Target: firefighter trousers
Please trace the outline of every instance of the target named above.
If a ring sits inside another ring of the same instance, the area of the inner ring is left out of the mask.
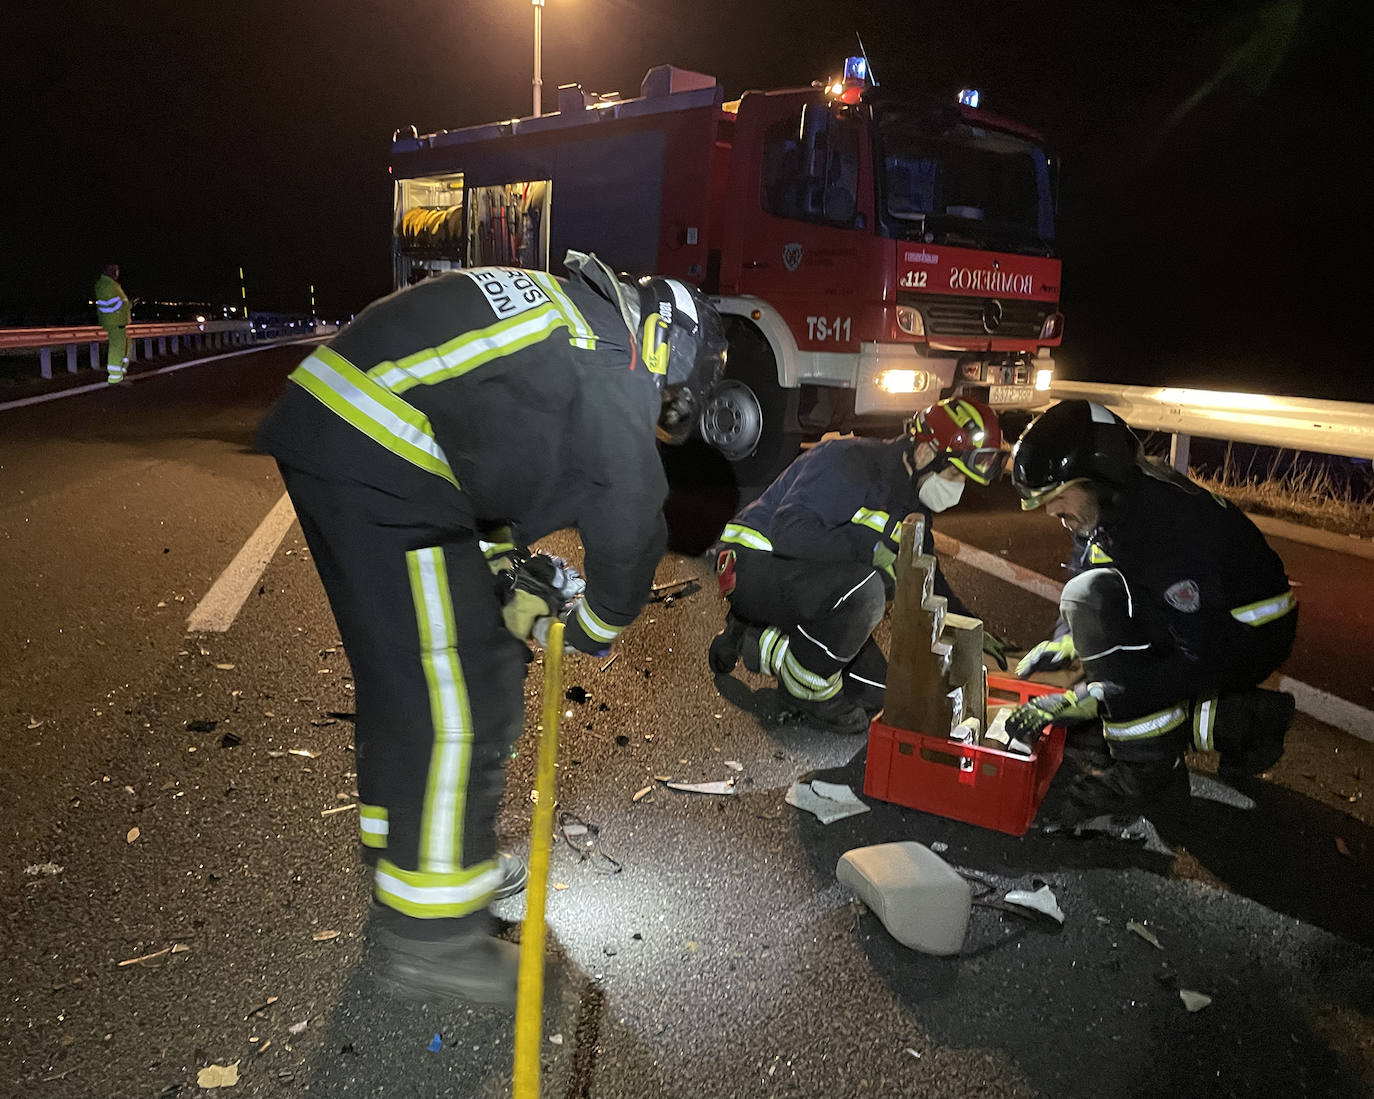
[[[1292,704],[1265,697],[1278,694],[1258,687],[1289,655],[1295,638],[1297,609],[1259,626],[1248,625],[1227,614],[1220,630],[1227,640],[1205,653],[1185,655],[1168,639],[1167,632],[1147,622],[1148,611],[1138,607],[1120,571],[1098,567],[1079,574],[1066,584],[1061,597],[1061,614],[1070,629],[1086,680],[1113,683],[1122,690],[1107,701],[1102,730],[1114,758],[1144,761],[1177,757],[1190,746],[1202,749],[1243,756],[1253,738],[1275,735],[1265,724],[1286,723],[1292,712]]]
[[[523,680],[531,652],[505,629],[494,580],[473,531],[417,514],[413,496],[351,481],[330,481],[278,462],[320,576],[353,671],[357,713],[355,739],[362,844],[373,868],[374,914],[400,935],[424,939],[445,938],[460,931],[457,921],[480,920],[500,881],[494,829],[509,753],[523,726]]]
[[[870,564],[798,560],[744,547],[731,547],[736,551],[734,589],[729,596],[734,615],[761,629],[750,634],[743,653],[747,667],[776,676],[783,688],[796,697],[822,701],[846,690],[876,692],[876,708],[880,708],[887,664],[871,635],[882,619],[887,604],[882,579]],[[840,675],[852,666],[859,678]]]

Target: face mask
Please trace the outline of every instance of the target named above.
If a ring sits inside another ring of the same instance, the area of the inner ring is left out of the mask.
[[[935,474],[929,474],[921,482],[918,489],[918,499],[934,513],[942,512],[958,503],[961,498],[964,487],[963,477],[953,482]]]

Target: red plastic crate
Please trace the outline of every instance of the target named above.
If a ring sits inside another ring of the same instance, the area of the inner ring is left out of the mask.
[[[880,715],[871,723],[864,784],[867,796],[1014,835],[1023,835],[1028,829],[1062,761],[1065,737],[1063,726],[1049,725],[1030,757],[990,747],[970,745],[884,724]],[[988,706],[1022,703],[1035,696],[1063,689],[996,675],[988,675]]]

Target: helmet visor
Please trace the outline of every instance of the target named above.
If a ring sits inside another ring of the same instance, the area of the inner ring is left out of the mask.
[[[1005,464],[1006,452],[999,448],[979,448],[972,450],[952,452],[948,455],[950,465],[978,484],[987,485],[996,480],[1001,474]]]

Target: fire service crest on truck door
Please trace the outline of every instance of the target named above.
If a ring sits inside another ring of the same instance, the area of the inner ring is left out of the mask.
[[[784,245],[782,251],[782,260],[787,272],[795,272],[801,264],[803,256],[803,245],[799,242],[792,242]]]

